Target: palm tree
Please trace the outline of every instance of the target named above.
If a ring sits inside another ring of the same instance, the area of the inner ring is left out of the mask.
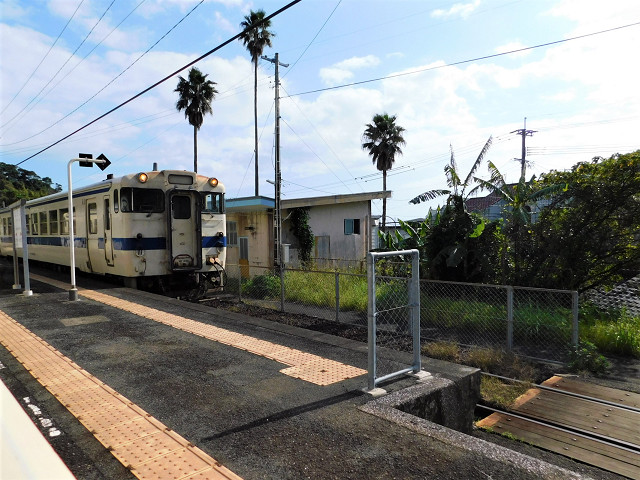
[[[239,26],[244,30],[239,38],[243,43],[250,54],[252,62],[254,65],[254,142],[255,164],[255,196],[259,195],[258,178],[258,135],[257,112],[257,77],[258,61],[265,47],[265,46],[272,47],[271,39],[276,35],[268,29],[271,25],[271,20],[265,20],[265,11],[261,9],[257,11],[251,10],[249,15],[246,15]]]
[[[449,189],[439,189],[428,191],[413,198],[409,203],[416,204],[431,200],[443,195],[449,195],[447,202],[448,206],[453,204],[453,207],[464,207],[464,202],[476,189],[471,190],[465,195],[466,190],[471,184],[472,180],[479,180],[473,176],[484,159],[492,143],[492,136],[490,136],[476,159],[464,181],[461,180],[458,170],[452,146],[450,144],[450,163],[444,167],[444,169]]]
[[[372,123],[366,125],[362,138],[362,149],[367,150],[378,170],[383,172],[383,192],[386,192],[387,170],[391,169],[395,160],[395,156],[402,153],[401,146],[406,144],[402,134],[406,130],[395,123],[397,115],[389,116],[387,113],[374,115]],[[386,194],[383,198],[383,203],[382,224],[381,231],[384,233],[386,225]]]
[[[205,78],[209,75],[204,74],[198,69],[194,67],[189,70],[188,80],[180,76],[178,84],[175,90],[179,95],[179,99],[176,104],[177,111],[185,110],[185,116],[190,124],[194,126],[194,172],[197,172],[197,132],[203,123],[204,115],[213,113],[211,103],[215,96],[218,92],[215,88],[216,83]]]

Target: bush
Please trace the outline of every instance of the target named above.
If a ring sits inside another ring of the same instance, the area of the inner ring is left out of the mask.
[[[577,345],[571,346],[569,353],[569,361],[568,366],[570,370],[575,372],[588,371],[597,374],[602,374],[609,368],[610,364],[603,355],[599,354],[597,348],[594,344],[587,341],[582,341]]]
[[[599,351],[609,353],[625,356],[640,358],[640,317],[632,317],[624,310],[617,312],[611,312],[611,316],[608,318],[599,317],[583,326],[581,336],[586,339],[597,347]]]
[[[273,275],[267,274],[254,277],[242,285],[242,294],[256,299],[277,298],[280,296],[280,277]]]

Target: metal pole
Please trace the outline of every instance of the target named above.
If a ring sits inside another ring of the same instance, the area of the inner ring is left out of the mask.
[[[78,291],[76,286],[75,267],[75,257],[74,236],[73,213],[72,190],[72,178],[71,167],[73,162],[78,161],[77,159],[73,159],[68,162],[68,208],[69,230],[70,266],[71,284],[69,292],[69,300],[74,301],[78,301]]]
[[[279,272],[281,289],[280,296],[280,300],[281,306],[280,311],[283,312],[285,311],[285,295],[284,274],[284,265],[279,265],[275,268],[278,268]]]
[[[367,272],[368,294],[368,369],[369,373],[368,378],[368,390],[374,390],[376,383],[376,335],[375,310],[376,306],[375,297],[375,268],[374,257],[372,253],[367,253]]]
[[[76,286],[75,267],[74,223],[72,187],[72,178],[71,167],[74,162],[83,162],[99,164],[105,163],[108,161],[98,158],[99,159],[83,158],[77,158],[75,159],[71,159],[68,163],[68,205],[69,227],[70,266],[71,278],[71,287],[69,291],[69,300],[74,301],[78,301],[78,291]]]
[[[24,279],[25,287],[23,294],[26,296],[31,296],[32,292],[30,286],[29,270],[28,251],[28,246],[26,230],[26,213],[25,204],[23,203],[20,208],[20,221],[22,233],[23,262],[23,275]]]
[[[572,345],[577,345],[579,341],[579,299],[577,291],[572,291],[572,312],[573,316],[572,321],[572,336],[571,341]]]
[[[339,307],[340,303],[339,284],[339,272],[335,270],[335,308],[336,316],[335,318],[336,322],[339,322],[339,313],[340,309]]]
[[[11,210],[11,219],[13,227],[12,235],[13,245],[13,254],[14,276],[14,283],[12,288],[15,290],[19,290],[21,287],[20,280],[19,267],[18,256],[17,247],[18,249],[17,240],[17,232],[19,231],[19,227],[16,224],[14,213],[15,210]],[[18,209],[20,216],[24,214],[23,210],[24,200],[22,200],[21,205]]]
[[[416,373],[420,372],[421,368],[421,354],[420,331],[420,291],[419,268],[419,254],[416,250],[412,255],[412,270],[410,296],[409,303],[410,303],[411,319],[413,330],[413,354],[414,358],[413,365],[413,372]]]
[[[507,337],[506,341],[507,345],[507,350],[511,351],[513,347],[513,323],[514,319],[513,304],[513,296],[514,290],[512,286],[507,286]]]

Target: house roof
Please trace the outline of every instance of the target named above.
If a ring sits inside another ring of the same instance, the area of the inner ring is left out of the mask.
[[[484,197],[480,197],[468,198],[465,202],[467,211],[472,212],[479,212],[484,210],[488,208],[496,203],[502,199],[498,194],[492,192],[488,195]]]
[[[382,192],[381,190],[377,192],[368,192],[352,194],[334,195],[330,196],[314,197],[295,199],[282,199],[281,204],[282,208],[287,208],[308,207],[326,205],[351,203],[367,201],[391,197],[391,191]]]
[[[275,200],[271,198],[260,196],[255,196],[251,197],[244,197],[232,199],[226,199],[225,204],[228,212],[259,211],[266,211],[275,207]]]

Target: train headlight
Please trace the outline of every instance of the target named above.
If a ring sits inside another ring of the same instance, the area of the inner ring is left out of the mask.
[[[209,265],[214,265],[217,261],[217,255],[207,255],[206,258],[206,263]]]
[[[139,173],[137,176],[137,180],[141,183],[146,183],[148,180],[148,175],[145,173]]]
[[[209,179],[208,182],[211,187],[216,187],[218,184],[218,179],[213,177]]]

